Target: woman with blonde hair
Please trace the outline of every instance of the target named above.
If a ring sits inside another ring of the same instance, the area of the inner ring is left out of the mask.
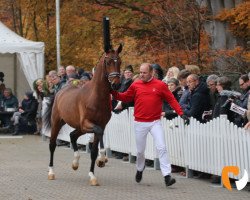
[[[166,83],[172,78],[178,79],[177,78],[180,71],[178,67],[174,66],[172,67],[170,67],[167,72],[165,78],[162,80]]]

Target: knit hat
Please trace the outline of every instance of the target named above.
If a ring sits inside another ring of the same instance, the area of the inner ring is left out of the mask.
[[[133,74],[134,72],[132,65],[129,65],[125,67],[124,71],[131,71]]]

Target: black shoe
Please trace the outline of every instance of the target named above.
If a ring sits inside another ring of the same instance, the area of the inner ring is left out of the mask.
[[[136,174],[135,179],[137,183],[141,182],[142,178],[143,171],[137,171]]]
[[[141,182],[144,169],[145,169],[145,167],[144,165],[143,171],[139,171],[137,170],[136,174],[135,179],[137,183]]]
[[[11,134],[14,136],[18,135],[20,134],[16,131]]]
[[[165,183],[167,187],[172,185],[177,182],[176,181],[176,180],[169,175],[168,175],[164,177],[165,181]]]

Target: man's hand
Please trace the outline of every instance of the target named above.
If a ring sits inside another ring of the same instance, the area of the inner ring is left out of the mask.
[[[184,114],[182,116],[181,114],[181,118],[185,121],[184,122],[185,125],[189,125],[190,121],[188,117]]]

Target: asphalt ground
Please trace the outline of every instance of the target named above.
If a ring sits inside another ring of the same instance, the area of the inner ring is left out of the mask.
[[[212,185],[209,180],[205,179],[185,178],[176,173],[172,174],[176,179],[177,183],[167,188],[164,183],[160,170],[155,170],[152,168],[146,168],[143,175],[143,179],[141,183],[136,183],[134,179],[136,170],[135,164],[112,158],[111,157],[104,168],[95,167],[95,173],[101,186],[90,186],[88,174],[90,166],[90,155],[85,152],[81,151],[80,165],[77,171],[72,170],[71,165],[73,158],[73,150],[65,146],[61,146],[56,149],[54,163],[56,180],[50,181],[47,177],[48,172],[49,154],[48,141],[43,141],[41,136],[27,135],[16,137],[4,135],[0,135],[0,200],[65,200],[81,199],[100,200],[157,200],[174,199],[179,200],[183,199],[188,200],[205,200],[209,199],[224,200],[237,200],[250,199],[249,185],[243,190],[239,191],[235,189],[229,191],[222,187]]]

